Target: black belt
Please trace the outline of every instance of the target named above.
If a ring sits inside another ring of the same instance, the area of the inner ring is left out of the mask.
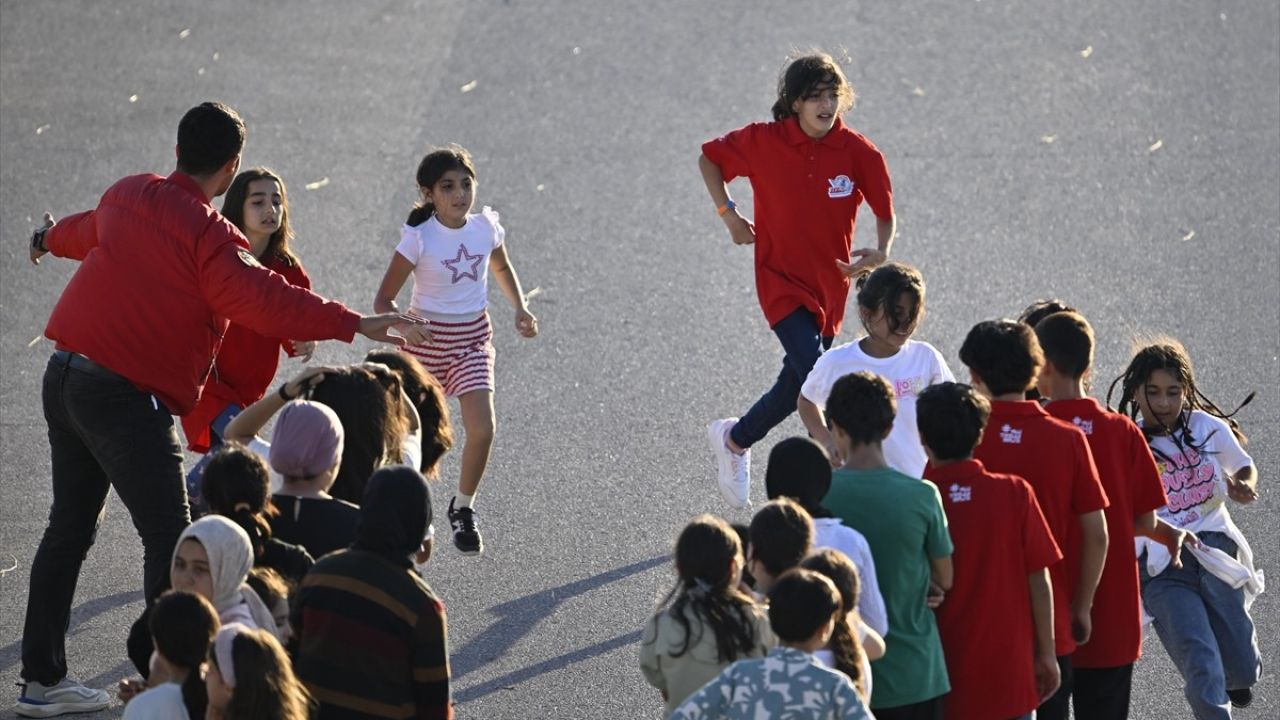
[[[81,354],[62,349],[58,349],[53,353],[53,357],[66,366],[95,376],[128,382],[126,378]]]

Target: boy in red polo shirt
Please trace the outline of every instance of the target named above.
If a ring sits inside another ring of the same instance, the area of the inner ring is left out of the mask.
[[[774,384],[743,417],[714,420],[708,427],[709,441],[717,460],[720,492],[733,507],[750,507],[749,448],[795,411],[800,389],[811,368],[841,329],[851,278],[886,261],[895,228],[891,185],[884,157],[868,139],[844,125],[839,116],[852,107],[855,94],[840,68],[830,56],[822,53],[798,57],[784,70],[773,112],[774,122],[751,124],[703,144],[699,167],[711,197],[735,244],[754,244],[757,294],[762,308],[787,357]],[[865,199],[877,218],[877,249],[851,250],[858,208]],[[755,224],[741,216],[725,185],[736,177],[748,177],[754,192]]]
[[[916,423],[929,461],[925,476],[940,492],[953,543],[954,583],[936,613],[952,689],[944,700],[946,718],[1012,718],[1027,715],[1056,690],[1060,676],[1054,647],[1052,591],[1047,568],[1062,558],[1030,485],[1019,476],[991,474],[972,456],[990,416],[990,403],[968,385],[946,382],[927,387],[918,395]],[[999,691],[993,693],[992,678],[999,678]]]
[[[1050,416],[1036,401],[1025,400],[1025,393],[1035,382],[1045,359],[1031,327],[1009,320],[980,322],[970,331],[961,348],[960,359],[969,369],[972,386],[991,400],[991,418],[974,456],[991,472],[1019,475],[1030,483],[1064,559],[1050,567],[1055,621],[1055,643],[1062,679],[1061,689],[1037,710],[1039,720],[1067,720],[1071,677],[1070,657],[1077,643],[1088,642],[1091,632],[1091,607],[1108,545],[1103,509],[1108,505],[1085,435],[1075,426]]]
[[[1037,383],[1040,396],[1050,399],[1045,411],[1080,428],[1085,434],[1109,502],[1105,515],[1109,539],[1105,564],[1094,598],[1092,638],[1078,646],[1072,656],[1073,677],[1072,700],[1076,717],[1103,720],[1123,720],[1128,717],[1133,664],[1141,653],[1142,635],[1138,572],[1133,539],[1136,534],[1154,539],[1168,547],[1175,567],[1180,566],[1180,549],[1189,534],[1157,518],[1155,511],[1165,506],[1167,501],[1160,475],[1142,431],[1126,416],[1109,412],[1085,393],[1084,381],[1093,363],[1094,333],[1085,318],[1074,312],[1057,312],[1040,321],[1034,328],[1046,358]]]

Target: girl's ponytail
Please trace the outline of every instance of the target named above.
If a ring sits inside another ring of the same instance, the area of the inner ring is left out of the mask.
[[[212,512],[232,520],[246,532],[250,539],[256,563],[261,557],[272,535],[268,518],[277,512],[270,501],[270,478],[266,462],[259,455],[238,443],[228,442],[211,454],[203,474],[202,492]]]
[[[413,206],[405,223],[411,227],[416,227],[427,221],[434,213],[434,207],[431,202],[423,201]]]
[[[817,572],[831,579],[840,595],[841,607],[828,646],[834,657],[835,669],[849,677],[861,695],[865,700],[867,679],[863,673],[865,652],[855,630],[861,620],[856,610],[861,592],[861,583],[856,566],[843,554],[830,548],[823,548],[816,551],[801,562],[800,567]]]

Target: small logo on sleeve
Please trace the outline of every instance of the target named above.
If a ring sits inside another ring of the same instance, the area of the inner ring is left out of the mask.
[[[263,267],[254,255],[248,250],[241,248],[237,250],[238,259],[246,266],[259,268]]]
[[[1022,437],[1022,430],[1014,428],[1007,424],[1001,426],[1000,436],[1003,443],[1008,444],[1020,444]]]
[[[950,500],[954,503],[971,502],[971,487],[953,483],[949,488],[949,494]]]
[[[1091,436],[1093,433],[1093,424],[1092,420],[1085,420],[1079,417],[1074,417],[1071,422],[1086,434]]]
[[[829,185],[827,193],[830,198],[837,198],[848,197],[853,193],[854,185],[850,178],[846,175],[842,174],[828,180]]]

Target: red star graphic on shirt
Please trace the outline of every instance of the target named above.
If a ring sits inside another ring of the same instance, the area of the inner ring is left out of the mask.
[[[468,253],[464,244],[460,244],[455,258],[441,261],[442,265],[450,269],[452,276],[451,282],[455,284],[464,278],[469,278],[473,281],[479,281],[479,267],[484,258],[483,254],[472,255]],[[471,265],[469,269],[459,269],[467,264]]]

